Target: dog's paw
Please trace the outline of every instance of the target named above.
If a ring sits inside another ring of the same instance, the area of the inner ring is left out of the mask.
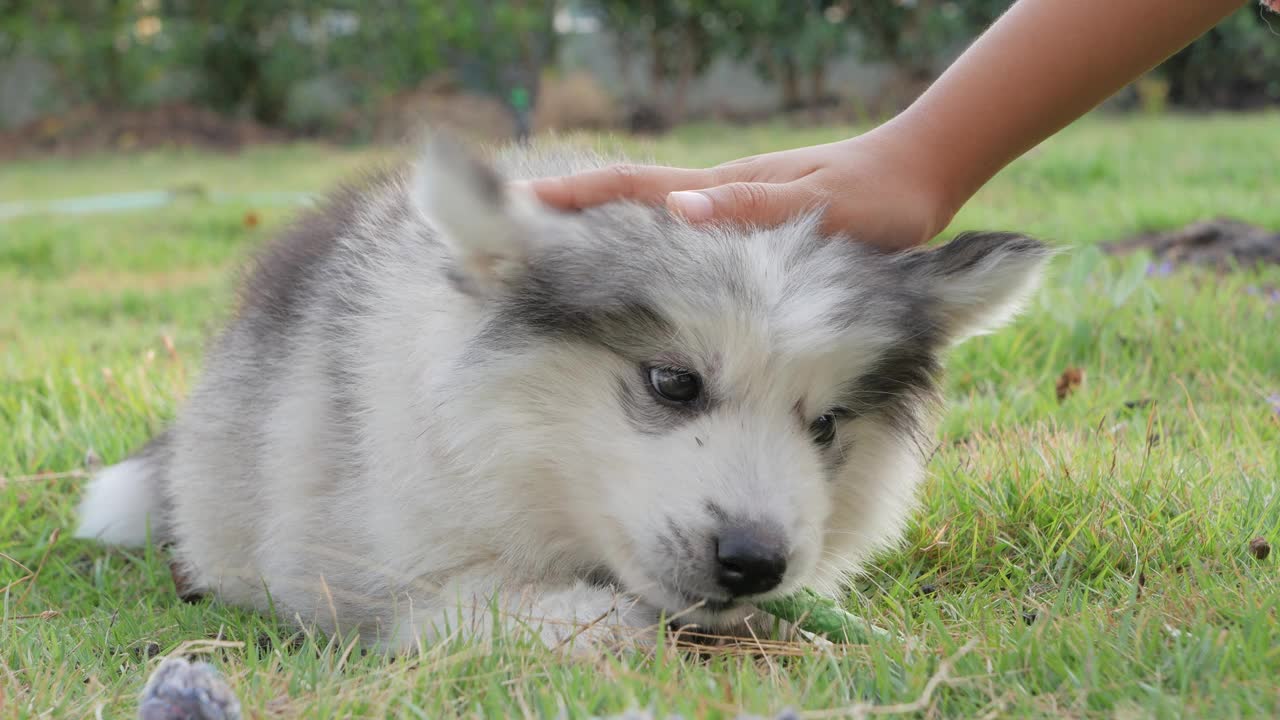
[[[529,614],[545,644],[554,650],[567,652],[576,656],[588,656],[651,649],[655,643],[658,613],[635,597],[612,589],[581,583],[568,590],[543,594]]]

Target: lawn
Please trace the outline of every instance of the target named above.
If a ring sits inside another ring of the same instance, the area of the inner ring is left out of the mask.
[[[1256,536],[1280,542],[1280,314],[1280,269],[1218,277],[1190,269],[1148,275],[1144,258],[1103,258],[1094,243],[1223,214],[1280,229],[1280,116],[1085,119],[1007,169],[964,210],[953,227],[1025,230],[1066,248],[1047,287],[1016,326],[960,347],[951,359],[947,393],[950,406],[920,507],[902,548],[884,555],[854,587],[849,607],[906,638],[830,649],[796,648],[759,658],[740,653],[701,659],[669,650],[593,663],[570,663],[515,638],[486,649],[457,640],[392,663],[213,602],[181,603],[159,553],[111,551],[69,538],[87,451],[117,462],[165,423],[201,366],[201,345],[226,312],[238,262],[294,212],[266,196],[211,201],[199,193],[314,192],[379,157],[380,152],[302,146],[253,149],[235,157],[173,152],[11,164],[0,170],[0,203],[31,203],[97,193],[187,188],[173,205],[125,212],[15,217],[0,227],[0,717],[135,717],[137,692],[161,656],[180,651],[208,657],[227,675],[250,716],[606,716],[639,707],[691,717],[732,717],[740,710],[766,715],[787,707],[836,716],[894,712],[932,717],[1235,717],[1280,715],[1280,552],[1260,561],[1247,548]],[[850,129],[733,128],[692,126],[637,150],[665,161],[694,165],[838,137]],[[1084,383],[1060,403],[1054,384],[1067,367],[1084,370]]]

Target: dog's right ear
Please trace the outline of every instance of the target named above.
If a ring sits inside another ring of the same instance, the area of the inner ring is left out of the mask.
[[[536,237],[537,206],[532,197],[513,192],[498,174],[457,140],[444,135],[435,135],[427,141],[413,169],[411,192],[413,203],[421,214],[433,227],[453,258],[453,279],[459,288],[471,295],[486,297],[500,293],[507,284],[522,273]]]
[[[1019,234],[999,232],[968,232],[934,249],[905,252],[899,255],[899,261],[908,273],[908,281],[928,295],[930,302],[927,311],[949,341],[954,344],[973,336],[990,332],[1009,321],[1039,285],[1045,266],[1056,252],[1039,241]]]

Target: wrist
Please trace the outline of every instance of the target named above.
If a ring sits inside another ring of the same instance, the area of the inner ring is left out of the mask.
[[[921,238],[921,242],[926,242],[944,230],[961,208],[977,190],[956,166],[954,153],[948,153],[934,143],[932,136],[896,118],[853,140],[872,146],[881,157],[886,177],[894,177],[895,185],[914,196],[927,228],[927,237]]]

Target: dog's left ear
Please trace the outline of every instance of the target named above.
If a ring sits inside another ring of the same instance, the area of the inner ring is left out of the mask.
[[[513,191],[493,169],[456,138],[438,133],[426,141],[414,167],[410,191],[415,207],[434,228],[453,259],[456,285],[465,292],[479,296],[496,295],[512,280],[521,274],[537,239],[540,214],[534,197]]]
[[[1009,321],[1039,285],[1045,266],[1055,252],[1037,240],[1013,233],[984,232],[961,234],[949,242],[934,249],[906,253],[901,256],[908,272],[908,281],[929,299],[930,311],[950,342],[954,344],[976,335],[992,332]]]

